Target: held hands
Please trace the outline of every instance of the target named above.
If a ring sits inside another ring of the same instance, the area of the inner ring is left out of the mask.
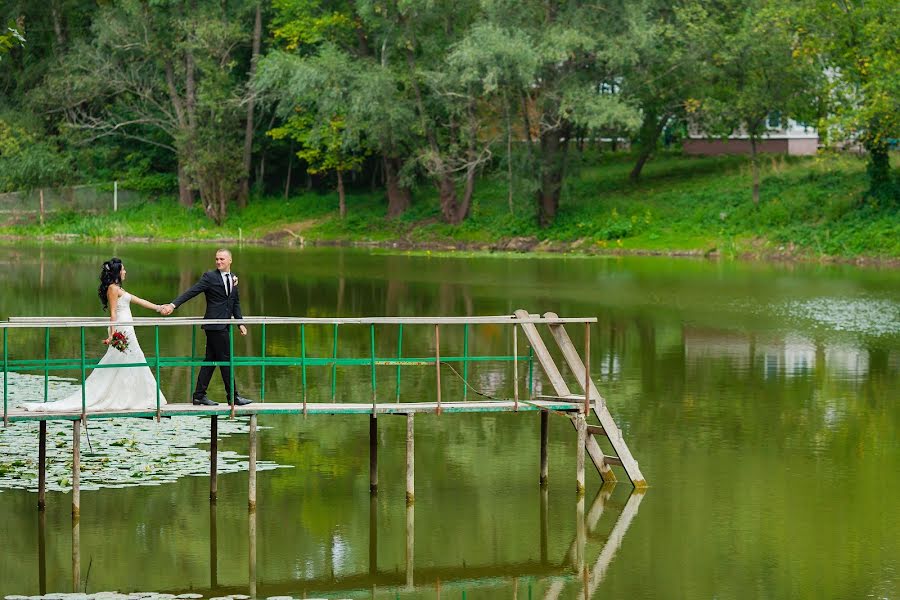
[[[175,308],[174,304],[168,303],[169,304],[160,305],[158,312],[164,316],[168,316],[171,315]]]

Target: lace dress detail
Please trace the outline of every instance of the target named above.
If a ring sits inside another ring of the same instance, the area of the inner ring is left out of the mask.
[[[87,412],[96,411],[150,409],[156,409],[156,379],[148,366],[141,367],[111,368],[95,368],[85,380],[85,404]],[[116,330],[125,334],[128,340],[128,346],[123,352],[110,346],[98,364],[102,365],[137,364],[147,362],[132,326],[117,326]],[[38,412],[80,412],[82,407],[81,388],[77,392],[62,400],[44,403],[27,403],[22,406],[27,410]],[[131,294],[124,292],[117,301],[117,321],[127,322],[133,320],[130,308]],[[164,395],[160,391],[160,406],[167,404]]]

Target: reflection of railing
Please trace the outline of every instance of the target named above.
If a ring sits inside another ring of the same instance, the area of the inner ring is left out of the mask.
[[[370,414],[370,490],[377,491],[377,414],[399,414],[407,416],[407,501],[414,500],[413,460],[414,413],[526,411],[541,411],[541,483],[547,483],[547,421],[550,411],[568,416],[577,430],[576,485],[579,494],[585,490],[585,450],[605,481],[615,481],[611,466],[622,466],[637,489],[647,485],[605,402],[590,377],[590,325],[596,318],[559,318],[554,312],[539,316],[520,309],[513,315],[477,317],[426,317],[324,318],[250,317],[241,320],[184,318],[140,318],[115,325],[153,328],[154,356],[142,363],[101,365],[86,358],[85,333],[90,328],[106,328],[111,324],[104,318],[19,317],[0,324],[3,334],[3,423],[40,420],[39,467],[39,508],[44,506],[44,473],[47,419],[73,420],[73,513],[79,513],[80,424],[92,418],[204,415],[211,417],[210,498],[216,498],[217,417],[243,415],[250,416],[249,505],[256,506],[256,423],[258,414]],[[230,366],[228,398],[234,398],[234,366],[258,366],[261,370],[260,403],[227,408],[174,404],[161,405],[160,374],[163,367],[191,367],[191,382],[195,366]],[[154,368],[156,395],[154,409],[87,411],[86,382],[89,368]],[[8,408],[8,373],[34,371],[44,373],[44,400],[48,399],[48,380],[50,371],[79,368],[81,377],[81,411],[32,413]],[[467,384],[469,363],[482,361],[511,362],[513,367],[513,398],[469,402],[463,387],[463,402],[444,402],[441,395],[441,366],[462,362],[462,380]],[[234,356],[234,327],[228,327],[230,356],[228,362],[210,362],[196,359],[196,326],[215,325],[259,325],[261,330],[261,356]],[[361,366],[370,368],[372,403],[335,403],[336,366]],[[265,367],[299,367],[303,403],[265,403]],[[469,355],[469,328],[476,325],[512,325],[512,355]],[[399,402],[400,369],[405,366],[435,367],[435,402]],[[22,329],[44,329],[44,357],[40,359],[9,359],[9,333]],[[403,357],[403,325],[434,328],[434,356]],[[340,326],[368,327],[370,351],[367,356],[345,357],[338,356],[338,332]],[[191,356],[165,357],[160,356],[160,327],[191,327]],[[267,328],[274,326],[299,328],[299,353],[292,356],[271,356],[267,354]],[[307,402],[307,369],[311,367],[331,367],[332,403]],[[56,329],[79,329],[80,347],[79,358],[50,359],[50,331]],[[537,330],[537,324],[546,324],[584,394],[573,394]],[[334,331],[331,357],[308,356],[305,331],[309,327],[331,327]],[[398,386],[397,402],[378,403],[377,367],[395,367]],[[463,326],[463,352],[461,356],[442,355],[440,340],[441,327]],[[396,356],[380,357],[376,354],[376,327],[398,326]],[[557,394],[534,398],[533,368],[535,357]],[[584,360],[580,357],[565,329],[566,324],[583,324],[585,332]],[[519,362],[528,363],[528,400],[519,399]],[[594,436],[606,436],[617,455],[605,455]],[[529,345],[527,357],[519,352],[518,332],[521,328]],[[601,425],[588,425],[587,419],[593,411]]]

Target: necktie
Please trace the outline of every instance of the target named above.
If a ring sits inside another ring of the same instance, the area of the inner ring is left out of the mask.
[[[232,286],[231,277],[230,273],[225,273],[224,276],[225,276],[226,288],[226,295],[230,295]]]

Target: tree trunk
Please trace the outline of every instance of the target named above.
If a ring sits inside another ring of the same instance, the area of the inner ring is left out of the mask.
[[[514,215],[513,192],[513,179],[512,156],[512,148],[511,109],[508,97],[504,96],[504,103],[506,127],[507,147],[507,174],[508,186],[507,195],[508,207],[511,215]]]
[[[642,125],[638,136],[639,148],[638,160],[630,173],[629,178],[632,182],[636,182],[639,178],[645,164],[656,149],[657,142],[665,125],[669,118],[669,114],[665,114],[660,117],[655,110],[649,110],[644,113]]]
[[[405,212],[411,206],[411,194],[410,189],[400,184],[399,175],[400,160],[393,157],[384,157],[383,162],[388,200],[387,218],[396,218]]]
[[[337,189],[339,197],[339,215],[342,220],[346,215],[345,192],[344,187],[343,176],[343,172],[339,169],[335,172],[337,172]]]
[[[40,187],[39,192],[39,223],[42,228],[44,224],[45,205],[44,202],[44,189]]]
[[[291,183],[292,170],[292,166],[294,155],[294,142],[295,141],[291,140],[291,147],[289,155],[289,159],[286,178],[284,196],[285,200],[287,200],[289,196],[290,189]]]
[[[254,116],[255,96],[251,93],[248,99],[247,113],[243,154],[243,166],[238,195],[238,203],[241,208],[246,207],[249,195],[249,184],[251,168],[252,149],[254,134]],[[256,8],[254,30],[252,42],[252,51],[250,68],[247,81],[252,81],[255,75],[260,52],[261,30],[261,3],[257,1]]]
[[[889,148],[884,136],[866,136],[864,146],[868,154],[867,172],[869,179],[869,195],[879,197],[890,191],[892,182],[890,161]]]
[[[750,137],[751,149],[751,161],[753,181],[753,192],[752,190],[753,203],[758,206],[760,197],[760,176],[757,152],[757,141],[755,136],[751,135]]]
[[[441,211],[443,220],[450,224],[458,224],[457,216],[458,212],[457,194],[454,180],[449,174],[443,174],[437,183],[438,187]]]
[[[179,202],[181,206],[189,208],[194,205],[194,195],[189,178],[186,173],[183,160],[179,158],[177,171],[179,190]]]
[[[554,128],[541,133],[541,186],[538,192],[538,206],[539,226],[543,228],[551,225],[554,221],[557,214],[564,171],[565,155],[565,143],[562,139],[565,133],[563,130]]]

